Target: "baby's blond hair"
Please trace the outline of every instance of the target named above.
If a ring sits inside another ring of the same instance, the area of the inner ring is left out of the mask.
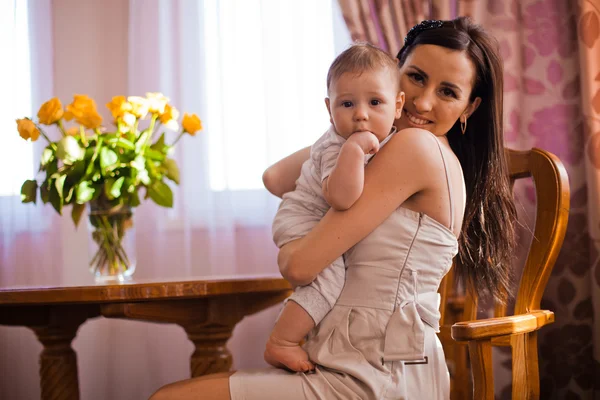
[[[327,75],[327,92],[329,93],[331,85],[343,74],[347,72],[360,74],[366,71],[372,71],[381,68],[388,69],[394,81],[390,84],[396,84],[398,91],[400,90],[400,71],[395,58],[383,50],[368,43],[356,43],[338,55],[331,65]]]

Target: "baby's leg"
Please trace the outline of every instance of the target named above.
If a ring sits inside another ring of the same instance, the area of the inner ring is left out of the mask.
[[[315,367],[308,359],[307,353],[300,347],[300,343],[315,325],[319,323],[322,319],[332,308],[340,294],[345,280],[345,269],[342,257],[340,257],[318,275],[316,279],[309,285],[297,288],[286,304],[268,340],[265,352],[265,361],[276,367],[285,367],[294,371],[306,371],[311,370]]]
[[[314,365],[309,361],[307,353],[300,347],[300,343],[308,333],[315,325],[313,320],[310,316],[303,308],[293,301],[287,301],[283,310],[276,323],[267,342],[264,355],[265,361],[274,366],[280,368],[286,368],[294,371],[305,372],[314,369]]]

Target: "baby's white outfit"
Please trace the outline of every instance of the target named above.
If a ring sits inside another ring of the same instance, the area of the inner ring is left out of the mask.
[[[296,189],[285,194],[274,219],[272,228],[275,244],[280,248],[288,242],[304,237],[323,217],[330,207],[324,197],[322,190],[322,183],[331,173],[335,165],[341,149],[346,140],[336,132],[332,125],[311,147],[309,159],[303,163],[300,176],[296,182]],[[330,310],[336,302],[343,288],[345,280],[345,269],[343,257],[339,257],[329,266],[322,271],[311,284],[297,288],[288,300],[293,300],[306,310],[317,325]],[[395,127],[390,134],[380,143],[380,149],[395,134]],[[365,155],[365,165],[366,165],[373,155]]]

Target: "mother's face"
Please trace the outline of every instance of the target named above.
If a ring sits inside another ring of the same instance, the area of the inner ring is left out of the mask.
[[[482,100],[478,97],[471,103],[469,99],[475,80],[475,66],[464,51],[458,51],[435,45],[418,45],[407,58],[401,70],[401,90],[405,92],[405,103],[401,119],[396,122],[396,127],[400,129],[414,127],[425,129],[433,133],[437,136],[445,135],[452,127],[459,118],[470,117]]]

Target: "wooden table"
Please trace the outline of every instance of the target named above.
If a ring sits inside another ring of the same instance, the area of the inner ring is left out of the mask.
[[[226,346],[234,327],[242,318],[283,301],[290,294],[291,287],[285,280],[274,276],[237,276],[233,277],[212,277],[175,281],[147,281],[122,284],[89,286],[0,288],[0,325],[26,326],[32,329],[44,347],[40,357],[40,379],[42,399],[79,399],[79,391],[76,354],[70,345],[80,325],[88,319],[97,317],[118,318],[177,324],[183,327],[196,348],[191,357],[191,376],[195,377],[210,373],[228,371],[232,364],[232,357]]]

